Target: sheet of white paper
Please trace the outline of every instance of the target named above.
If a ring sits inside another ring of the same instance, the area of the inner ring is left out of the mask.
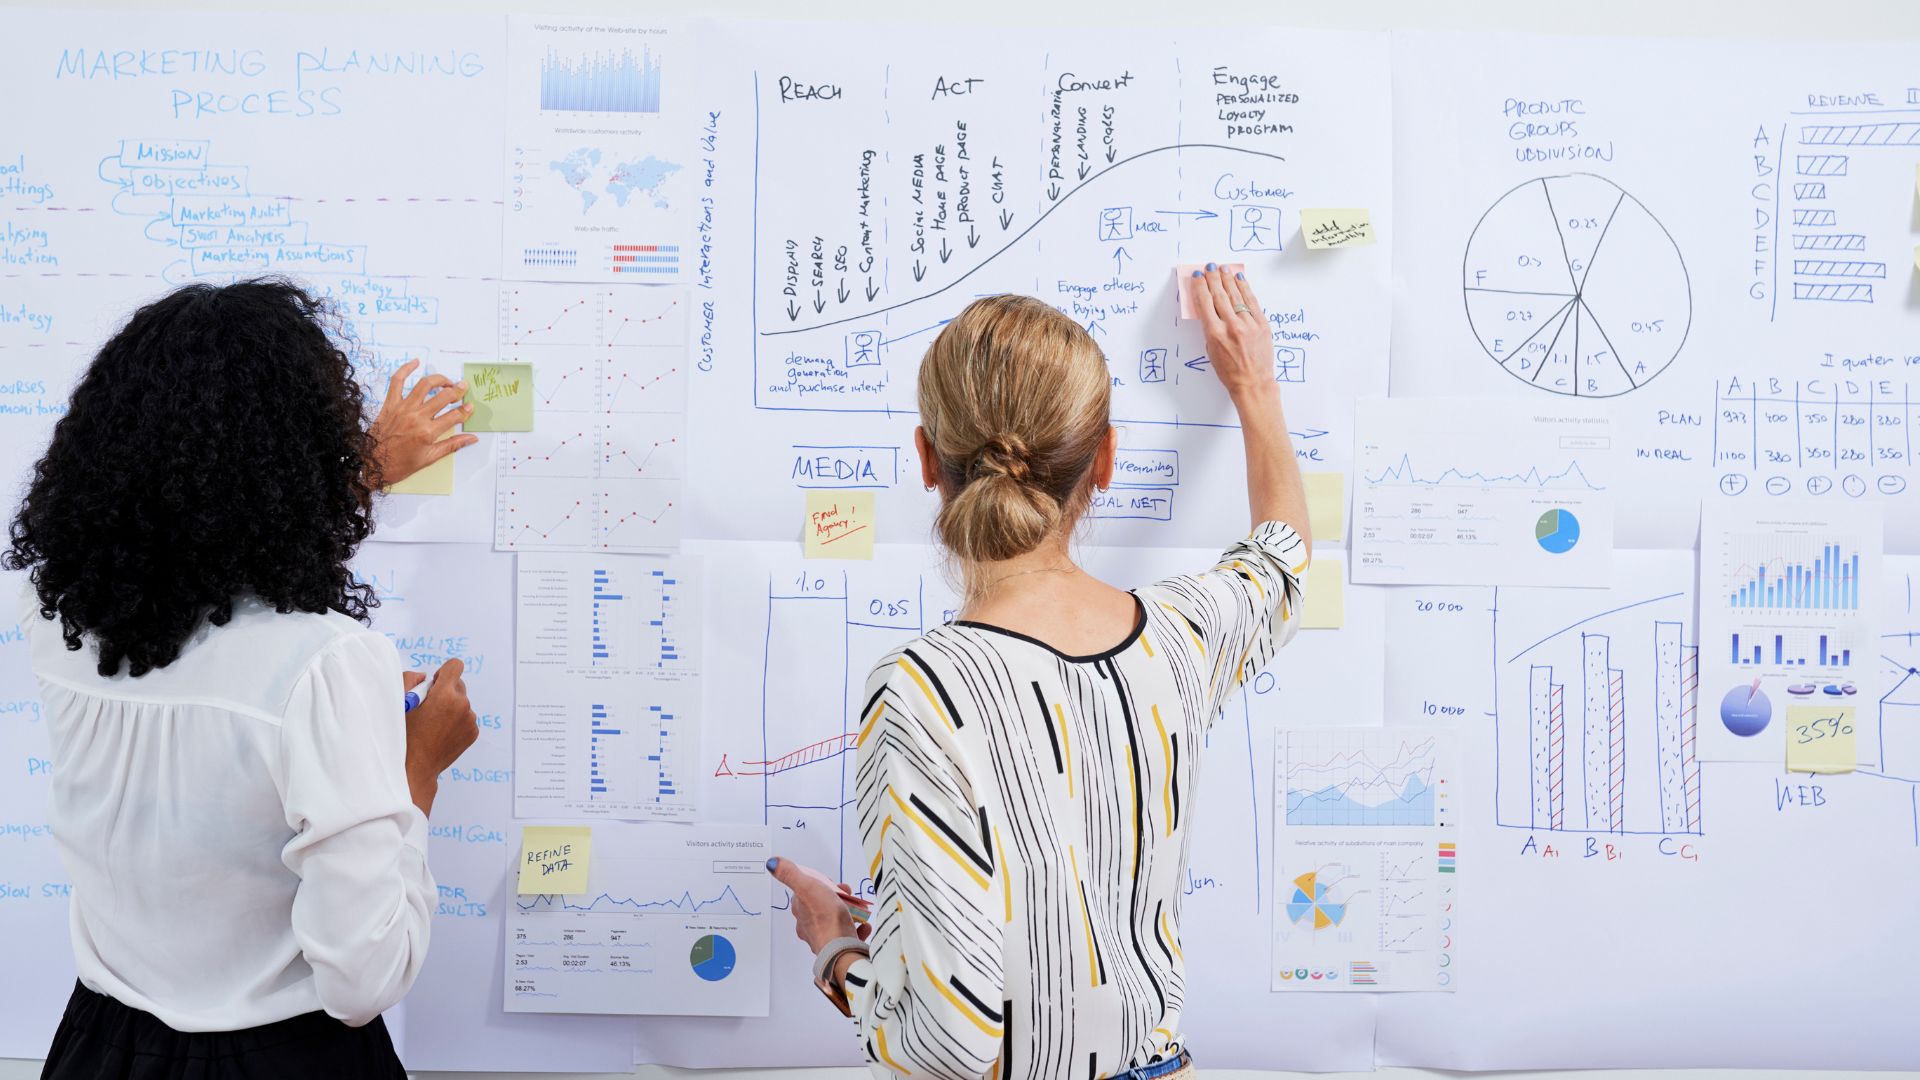
[[[684,557],[523,553],[518,561],[516,639],[515,814],[524,817],[692,818],[700,812],[701,571],[697,560]]]
[[[451,657],[463,660],[469,697],[479,717],[480,739],[442,777],[429,830],[429,856],[438,889],[430,955],[407,1001],[403,1060],[420,1069],[611,1070],[631,1056],[632,1022],[606,1018],[509,1016],[502,1011],[501,952],[505,918],[514,896],[513,868],[519,838],[511,807],[512,759],[513,641],[511,623],[500,614],[513,608],[515,558],[478,545],[366,544],[355,560],[356,574],[373,585],[381,602],[373,626],[393,639],[404,667],[431,673]]]
[[[578,895],[516,895],[507,913],[504,1000],[508,1012],[736,1016],[766,1016],[769,990],[771,878],[765,867],[770,852],[768,831],[764,825],[634,825],[603,823],[594,827],[586,890]]]
[[[913,447],[917,363],[941,326],[977,297],[1006,291],[1038,296],[1087,329],[1107,359],[1121,441],[1119,485],[1096,502],[1093,539],[1102,544],[1212,546],[1219,523],[1244,513],[1235,415],[1207,360],[1199,323],[1179,320],[1173,266],[1238,261],[1266,304],[1275,361],[1298,451],[1311,469],[1344,470],[1350,455],[1352,399],[1383,392],[1391,241],[1388,75],[1380,36],[1241,26],[1153,35],[1094,25],[1053,40],[978,26],[876,27],[853,37],[829,25],[751,23],[725,26],[701,135],[712,204],[702,207],[702,271],[691,399],[699,417],[691,461],[715,463],[733,482],[690,485],[691,537],[780,540],[793,536],[801,487],[872,487],[885,540],[922,542],[934,507],[920,492]],[[1326,259],[1299,241],[1298,207],[1370,205],[1383,242]],[[931,35],[940,42],[940,63],[905,62]]]
[[[1690,552],[1617,552],[1618,585],[1603,594],[1547,589],[1396,589],[1388,614],[1389,710],[1396,718],[1459,714],[1462,735],[1461,872],[1472,880],[1458,930],[1473,947],[1455,994],[1382,1000],[1378,1063],[1472,1069],[1685,1066],[1913,1068],[1914,1049],[1876,1034],[1898,1028],[1898,1005],[1920,989],[1915,944],[1884,933],[1920,885],[1913,782],[1884,775],[1785,777],[1778,767],[1691,762],[1686,751],[1694,714]],[[1810,920],[1806,901],[1790,894],[1811,873],[1849,882],[1848,919]],[[1782,971],[1822,986],[1823,1013],[1835,1026],[1806,1027],[1800,1000],[1777,992]],[[1886,606],[1920,627],[1904,594],[1920,565],[1890,559]],[[1537,678],[1559,689],[1561,741],[1553,740],[1554,695],[1543,708],[1529,692]],[[1891,731],[1920,714],[1889,697],[1880,718]],[[1893,775],[1920,776],[1920,754],[1893,749]],[[1920,651],[1901,641],[1887,656],[1901,666],[1920,661]],[[1543,964],[1578,976],[1542,981]],[[1615,805],[1612,765],[1625,768]],[[1589,673],[1603,694],[1588,704]]]
[[[1920,502],[1903,496],[1920,470],[1916,384],[1910,371],[1913,158],[1893,132],[1910,82],[1910,49],[1896,42],[1808,50],[1802,43],[1395,33],[1393,44],[1395,210],[1392,392],[1396,395],[1492,394],[1532,402],[1555,400],[1614,419],[1622,451],[1619,543],[1629,547],[1691,547],[1700,497],[1714,489],[1757,502],[1792,493],[1838,502],[1861,498],[1888,505],[1893,550],[1920,551]],[[1548,351],[1569,361],[1536,363]]]
[[[1357,411],[1352,574],[1355,581],[1383,584],[1482,584],[1594,586],[1606,583],[1612,551],[1614,506],[1614,445],[1608,421],[1543,402],[1512,402],[1499,399],[1377,399],[1362,400]]]
[[[1700,642],[1707,647],[1701,672],[1702,722],[1699,751],[1702,759],[1762,762],[1785,768],[1788,710],[1797,703],[1864,704],[1879,700],[1883,662],[1879,654],[1883,515],[1877,505],[1799,500],[1758,503],[1708,498],[1703,512],[1700,571]],[[1871,738],[1856,741],[1863,762],[1873,761],[1878,751]]]
[[[686,395],[688,296],[684,289],[635,285],[586,286],[519,282],[501,286],[499,324],[501,356],[507,361],[533,364],[535,397],[533,431],[497,435],[494,545],[502,550],[635,552],[675,550],[683,529],[687,440]]]
[[[690,126],[698,70],[686,32],[654,20],[565,18],[520,13],[509,17],[506,109],[503,114],[507,200],[499,267],[507,280],[599,282],[674,282],[693,262],[690,240],[698,172],[689,166],[693,148]]]
[[[1456,813],[1459,786],[1453,733],[1440,729],[1294,729],[1283,731],[1275,744],[1275,905],[1272,917],[1271,986],[1277,992],[1452,991],[1459,975]]]

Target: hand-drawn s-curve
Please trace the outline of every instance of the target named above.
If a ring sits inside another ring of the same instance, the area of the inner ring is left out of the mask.
[[[1214,149],[1262,157],[1283,162],[1287,159],[1277,154],[1224,144],[1202,143],[1178,143],[1142,151],[1117,161],[1066,192],[1051,206],[1000,248],[950,283],[916,297],[865,312],[807,326],[761,331],[761,336],[778,336],[812,331],[872,317],[934,297],[958,285],[1016,245],[1077,193],[1122,167],[1144,157],[1173,150],[1194,149]]]

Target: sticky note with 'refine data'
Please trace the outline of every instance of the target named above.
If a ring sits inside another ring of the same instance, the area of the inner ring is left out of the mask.
[[[1305,472],[1303,478],[1311,528],[1315,541],[1337,541],[1343,539],[1346,503],[1343,474],[1336,472]]]
[[[463,426],[466,432],[529,432],[533,430],[535,405],[531,363],[469,363],[464,366],[464,377],[468,387],[465,400],[474,410]]]
[[[1344,624],[1344,593],[1345,581],[1344,564],[1339,560],[1315,558],[1308,568],[1304,584],[1305,598],[1302,629],[1340,629]]]
[[[1375,240],[1368,210],[1363,208],[1341,209],[1307,209],[1300,211],[1302,234],[1309,249],[1326,249],[1374,244]]]
[[[1195,271],[1204,271],[1206,264],[1183,264],[1175,268],[1176,287],[1179,299],[1179,318],[1184,319],[1195,319],[1199,317],[1195,304],[1195,286],[1201,284],[1201,280],[1194,277]],[[1222,264],[1221,269],[1229,276],[1244,272],[1244,263],[1228,263]]]
[[[452,496],[454,486],[454,455],[450,453],[401,481],[387,487],[387,493],[394,494]],[[448,431],[441,440],[452,437],[456,432]]]
[[[1853,706],[1809,705],[1789,705],[1787,712],[1787,771],[1794,773],[1848,773],[1856,770],[1855,710]]]
[[[806,492],[806,517],[803,536],[804,557],[811,559],[856,559],[869,560],[873,557],[875,538],[875,499],[872,491],[842,491],[813,489]]]
[[[517,894],[578,894],[587,889],[592,837],[591,826],[524,826]]]

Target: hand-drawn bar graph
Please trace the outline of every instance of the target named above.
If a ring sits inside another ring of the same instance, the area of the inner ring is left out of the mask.
[[[1613,609],[1563,628],[1511,655],[1502,655],[1500,733],[1503,792],[1518,789],[1520,802],[1501,801],[1500,825],[1547,831],[1607,833],[1699,833],[1701,829],[1701,776],[1697,740],[1698,646],[1683,641],[1682,593]],[[1655,610],[1635,617],[1620,614],[1641,607]],[[1533,590],[1501,590],[1502,599]],[[1524,779],[1508,770],[1525,765]],[[1524,708],[1524,725],[1512,717]]]

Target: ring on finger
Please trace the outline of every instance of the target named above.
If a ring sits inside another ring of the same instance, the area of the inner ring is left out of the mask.
[[[1245,305],[1234,305],[1232,310],[1236,313],[1246,314],[1251,312],[1251,308]]]

